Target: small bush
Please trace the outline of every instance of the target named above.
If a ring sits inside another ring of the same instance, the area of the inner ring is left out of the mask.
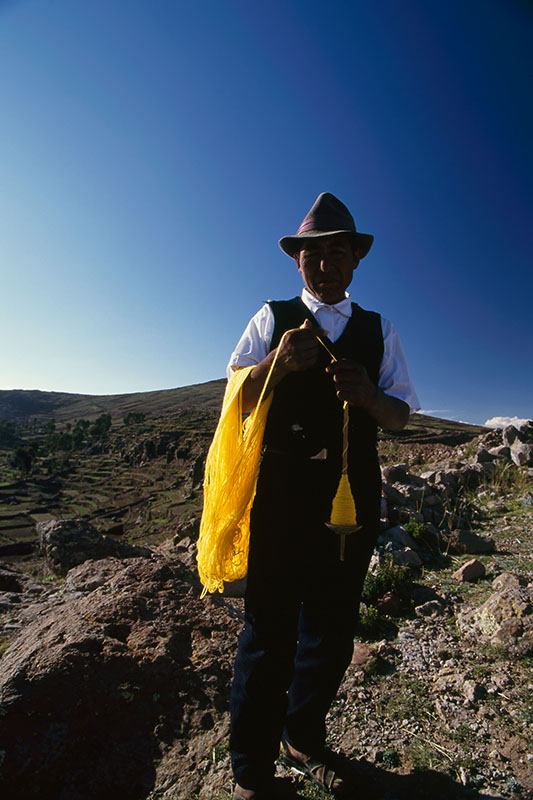
[[[383,753],[381,761],[383,765],[386,769],[392,769],[400,766],[401,760],[399,755],[397,751],[392,748],[387,748]]]
[[[21,447],[17,447],[11,458],[10,463],[11,466],[19,470],[22,474],[26,475],[30,473],[31,471],[34,460],[34,456],[29,448]]]
[[[0,420],[0,444],[4,444],[7,445],[12,444],[16,441],[17,437],[16,428],[14,424],[6,420]]]
[[[509,495],[520,496],[526,492],[531,486],[531,480],[526,470],[516,466],[515,464],[508,462],[497,466],[494,472],[486,481],[486,488],[498,495]]]
[[[145,414],[141,412],[128,412],[123,419],[124,425],[129,426],[139,424],[145,421]]]
[[[423,540],[427,536],[428,530],[426,524],[415,519],[411,517],[404,525],[405,530],[409,533],[412,538],[416,540]]]
[[[376,607],[372,605],[363,605],[361,608],[359,618],[359,625],[361,633],[365,638],[369,637],[371,638],[378,628],[379,620],[379,613]]]
[[[399,566],[394,563],[392,556],[388,554],[380,563],[375,573],[368,573],[365,579],[362,594],[362,600],[367,606],[371,606],[388,592],[398,592],[409,580],[409,572],[408,568]]]
[[[418,521],[411,517],[404,525],[405,530],[408,532],[415,541],[423,546],[434,554],[438,552],[438,546],[436,540],[431,536],[425,523]]]

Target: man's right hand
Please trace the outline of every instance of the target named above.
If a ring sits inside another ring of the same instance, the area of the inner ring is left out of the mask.
[[[275,357],[276,361],[267,388],[267,395],[290,372],[304,371],[314,366],[318,359],[321,346],[317,339],[317,335],[326,335],[322,329],[312,325],[311,320],[305,320],[300,328],[291,329],[285,333],[278,347],[271,351],[251,372],[243,384],[242,393],[243,411],[248,411],[255,407],[259,398],[263,386]]]
[[[317,334],[325,335],[325,331],[312,325],[310,320],[306,319],[301,327],[288,330],[283,336],[277,349],[276,369],[279,365],[280,371],[291,372],[305,371],[315,365],[319,357],[320,345],[317,338]]]

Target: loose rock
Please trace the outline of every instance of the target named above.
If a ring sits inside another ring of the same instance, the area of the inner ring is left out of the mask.
[[[453,573],[453,577],[460,582],[471,581],[477,580],[485,575],[485,568],[483,564],[476,559],[472,559],[464,564],[457,570]]]

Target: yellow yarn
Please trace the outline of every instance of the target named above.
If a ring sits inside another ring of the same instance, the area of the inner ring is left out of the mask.
[[[341,526],[353,526],[357,525],[356,512],[355,504],[351,489],[349,482],[348,475],[343,473],[335,497],[333,501],[330,519],[330,524]]]
[[[236,370],[228,382],[218,425],[207,456],[204,483],[204,505],[199,535],[197,560],[200,578],[204,588],[202,597],[208,592],[223,591],[225,581],[232,581],[245,577],[247,570],[250,513],[255,494],[262,442],[268,412],[272,399],[272,393],[263,400],[264,390],[255,409],[243,423],[242,418],[242,386],[253,367]]]
[[[204,483],[204,505],[199,535],[197,559],[199,574],[203,587],[202,598],[208,592],[223,591],[224,583],[244,578],[247,572],[250,529],[250,513],[255,495],[263,435],[273,394],[264,397],[277,359],[277,353],[271,366],[256,407],[246,420],[242,423],[242,386],[254,367],[239,369],[231,377],[226,388],[220,419],[207,456]],[[342,472],[341,479],[333,502],[329,526],[341,533],[341,548],[340,559],[344,560],[344,536],[357,529],[356,509],[347,474],[349,405],[344,402]],[[336,362],[335,357],[317,335],[318,340]],[[281,347],[285,333],[278,348],[278,354]]]

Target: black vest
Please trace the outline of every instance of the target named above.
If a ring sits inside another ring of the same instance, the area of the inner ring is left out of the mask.
[[[324,349],[316,366],[309,371],[289,373],[275,389],[264,438],[267,447],[297,457],[309,458],[327,448],[329,459],[337,459],[341,456],[343,411],[342,404],[336,396],[331,376],[324,371],[331,358]],[[325,340],[328,347],[337,358],[349,358],[364,365],[372,381],[377,385],[383,352],[383,340],[380,315],[352,304],[352,315],[341,337],[334,343]],[[373,419],[363,410],[352,407],[350,411],[350,454],[354,460],[375,458],[377,427]],[[276,320],[270,349],[277,347],[284,332],[289,329],[299,327],[306,318],[318,326],[316,320],[298,296],[290,301],[268,301]]]
[[[343,403],[336,396],[332,377],[324,371],[331,358],[324,349],[316,366],[307,371],[290,373],[276,386],[268,416],[263,442],[265,449],[259,478],[256,502],[262,498],[268,505],[275,502],[285,506],[304,507],[319,521],[327,521],[340,476],[342,464]],[[362,408],[350,407],[348,469],[350,482],[357,509],[358,520],[374,535],[378,526],[381,489],[381,478],[376,446],[378,425]],[[383,352],[383,339],[380,315],[352,304],[352,315],[343,333],[335,343],[324,340],[336,358],[349,358],[364,365],[371,380],[377,385]],[[299,327],[306,318],[318,327],[317,322],[299,297],[286,301],[269,301],[275,320],[271,349],[276,348],[285,330]],[[324,451],[328,451],[326,459],[312,459]]]

